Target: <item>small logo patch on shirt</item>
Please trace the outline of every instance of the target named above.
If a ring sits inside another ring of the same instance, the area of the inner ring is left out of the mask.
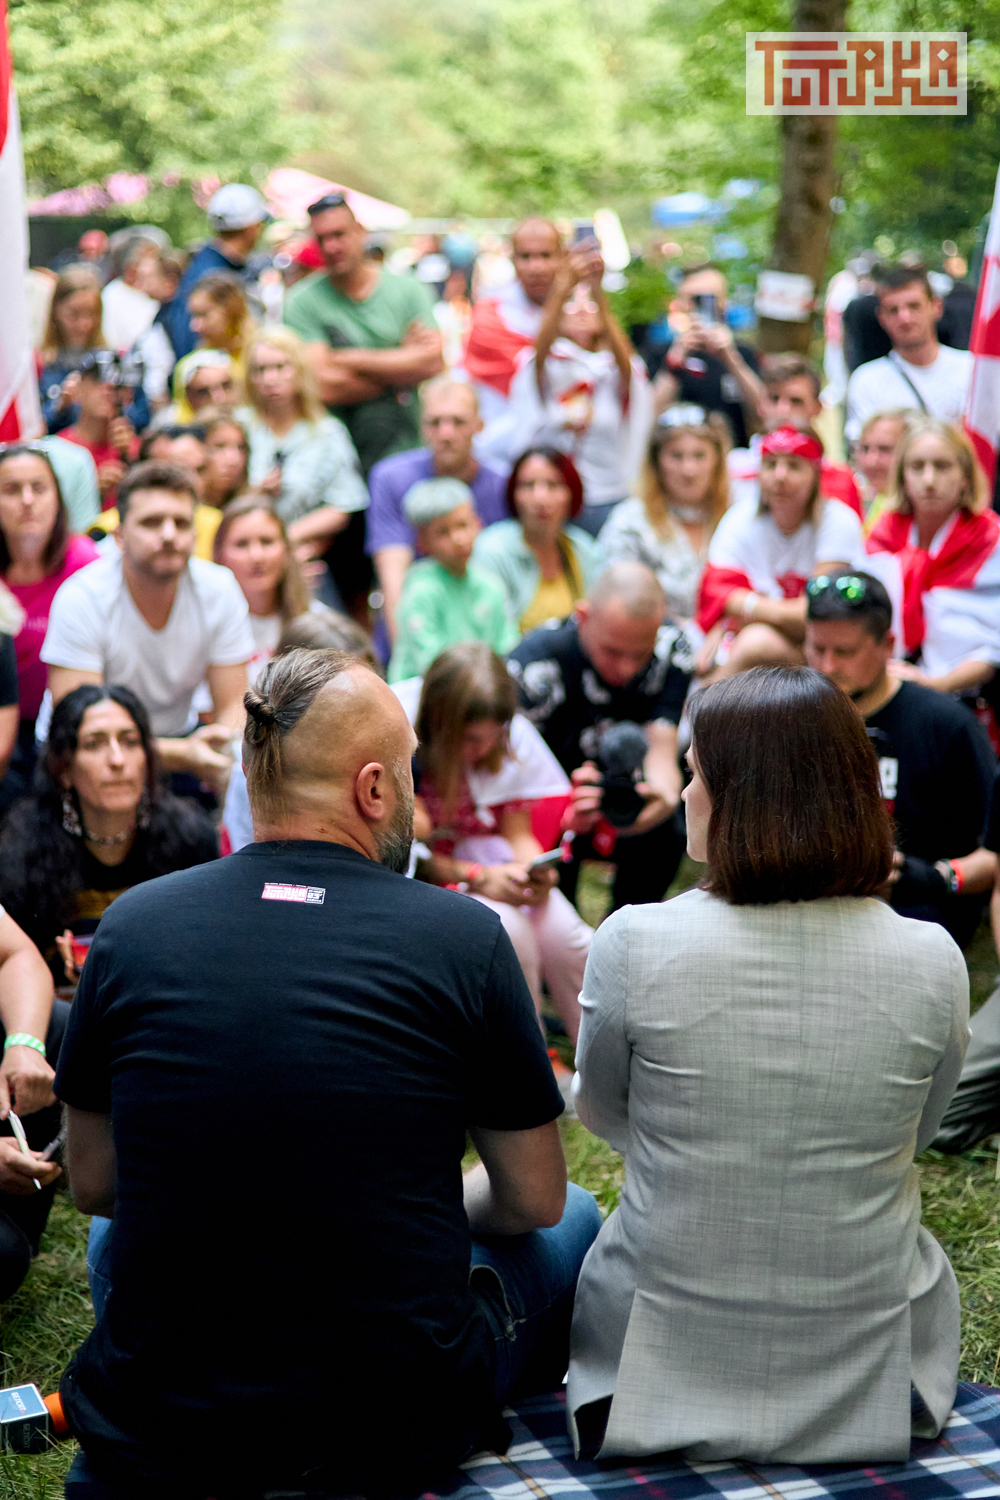
[[[274,882],[265,882],[261,900],[281,901],[304,904],[319,905],[324,904],[326,892],[325,888]]]

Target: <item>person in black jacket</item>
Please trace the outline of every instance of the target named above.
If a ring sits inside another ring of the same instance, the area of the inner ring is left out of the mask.
[[[47,748],[38,761],[33,792],[14,805],[0,835],[0,902],[46,957],[58,982],[71,978],[104,911],[122,891],[149,879],[217,858],[217,838],[208,816],[189,800],[175,797],[162,790],[146,710],[127,687],[86,684],[69,693],[54,708]]]

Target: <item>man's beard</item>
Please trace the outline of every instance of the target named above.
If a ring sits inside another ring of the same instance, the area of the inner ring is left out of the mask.
[[[413,837],[414,793],[402,783],[402,777],[396,777],[397,808],[392,823],[386,830],[375,835],[375,842],[380,864],[397,873],[406,874],[409,867]]]

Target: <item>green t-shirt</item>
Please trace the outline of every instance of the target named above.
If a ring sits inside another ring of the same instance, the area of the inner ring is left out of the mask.
[[[368,297],[358,302],[339,292],[324,272],[315,272],[292,289],[284,305],[283,322],[308,343],[323,342],[334,348],[398,348],[412,322],[416,320],[434,328],[433,303],[424,285],[412,278],[397,275],[381,269],[376,287]],[[371,400],[351,405],[336,405],[328,408],[348,426],[366,478],[371,467],[385,455],[420,447],[419,405],[415,391],[405,389],[388,391]]]
[[[406,576],[396,616],[397,636],[387,675],[390,683],[425,674],[432,661],[447,647],[469,640],[483,641],[502,656],[515,645],[519,635],[508,613],[506,595],[502,585],[491,575],[469,563],[465,576],[459,579],[428,557],[413,564]]]

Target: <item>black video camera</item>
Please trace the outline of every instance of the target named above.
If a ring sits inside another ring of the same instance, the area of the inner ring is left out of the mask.
[[[596,762],[603,778],[602,815],[615,828],[626,829],[634,824],[645,806],[645,800],[635,788],[643,779],[645,758],[648,750],[648,738],[645,730],[633,722],[625,721],[608,725],[601,733],[598,743]]]

